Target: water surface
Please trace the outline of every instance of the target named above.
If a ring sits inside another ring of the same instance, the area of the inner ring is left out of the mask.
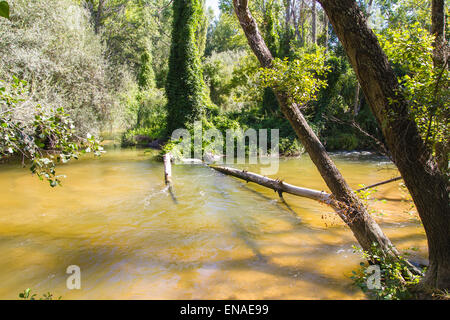
[[[356,244],[351,232],[333,213],[331,209],[312,200],[286,195],[283,203],[272,190],[226,176],[200,165],[182,165],[173,167],[173,179],[178,204],[174,203],[164,187],[162,163],[152,160],[152,153],[144,150],[118,149],[109,151],[100,158],[87,157],[58,168],[59,172],[67,175],[62,187],[52,188],[16,164],[0,165],[0,299],[14,299],[27,287],[38,293],[50,292],[65,299],[357,299],[366,297],[353,286],[349,277],[362,260],[351,248]],[[408,213],[411,203],[405,200],[397,182],[377,188],[376,196],[380,201],[371,202],[371,208],[379,210],[374,215],[384,231],[400,249],[417,248],[415,258],[423,261],[426,256],[426,241],[423,229],[415,216]],[[355,188],[362,182],[367,185],[399,175],[394,166],[381,158],[348,153],[333,156],[337,165],[351,186]],[[281,160],[279,173],[274,176],[292,184],[328,191],[307,155],[298,158]],[[66,289],[66,267],[77,264],[81,269],[81,290]],[[259,169],[253,165],[246,168],[255,171]]]

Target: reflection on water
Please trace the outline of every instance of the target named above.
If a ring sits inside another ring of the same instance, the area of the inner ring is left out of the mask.
[[[88,157],[60,167],[58,171],[67,175],[62,187],[52,188],[17,165],[1,165],[0,170],[0,298],[17,298],[18,293],[29,287],[38,293],[51,292],[66,299],[337,299],[365,298],[363,294],[352,286],[349,276],[358,266],[361,258],[351,250],[355,242],[350,230],[339,221],[328,207],[310,200],[284,194],[285,203],[273,191],[225,176],[205,167],[196,165],[174,166],[173,177],[178,203],[174,203],[164,187],[162,163],[150,160],[152,154],[139,150],[111,150],[99,159]],[[419,222],[406,213],[410,204],[403,201],[397,183],[380,187],[376,197],[390,199],[385,203],[376,201],[372,206],[382,210],[384,216],[376,216],[383,229],[399,248],[417,247],[417,258],[426,258],[426,242],[424,232]],[[368,156],[355,158],[354,154],[334,155],[337,164],[353,188],[361,183],[370,184],[396,176],[397,172],[388,162]],[[323,190],[328,190],[307,155],[300,158],[281,160],[279,173],[275,176],[296,185]],[[81,267],[81,290],[67,290],[65,268],[73,264]]]

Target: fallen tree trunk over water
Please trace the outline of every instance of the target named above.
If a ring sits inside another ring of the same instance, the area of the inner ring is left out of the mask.
[[[325,192],[312,189],[304,188],[296,186],[286,183],[281,180],[277,180],[273,179],[254,173],[246,171],[233,168],[218,166],[209,166],[213,169],[222,173],[233,176],[239,178],[248,182],[250,181],[268,188],[272,189],[277,192],[281,196],[283,192],[298,196],[304,197],[329,204],[331,206],[335,209],[339,209],[334,205],[335,202],[330,194]]]
[[[335,199],[331,194],[321,191],[296,186],[286,183],[281,180],[276,180],[254,173],[243,170],[227,167],[209,165],[209,167],[224,174],[233,176],[248,182],[250,181],[278,192],[278,193],[281,198],[283,192],[302,197],[304,197],[325,203],[332,207],[339,216],[345,215],[348,208],[345,204]],[[408,261],[405,261],[409,268],[409,272],[416,275],[422,275],[422,272]],[[388,183],[386,181],[379,183],[380,184]],[[393,181],[399,180],[398,178],[394,178]]]

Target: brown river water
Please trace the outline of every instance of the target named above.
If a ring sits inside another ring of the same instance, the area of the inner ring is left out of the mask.
[[[163,164],[152,159],[153,151],[126,149],[112,149],[100,158],[89,156],[59,167],[57,172],[67,175],[62,187],[53,188],[16,164],[0,165],[0,299],[18,299],[18,293],[29,287],[38,294],[50,292],[65,299],[366,299],[365,295],[349,279],[352,270],[356,270],[363,258],[351,248],[356,242],[350,230],[324,205],[309,199],[286,195],[283,203],[272,190],[223,175],[201,165],[177,165],[172,169],[177,205],[164,188]],[[409,213],[411,204],[400,190],[398,182],[380,186],[369,204],[382,228],[400,250],[416,247],[412,258],[424,263],[427,254],[425,233],[415,213]],[[354,153],[332,155],[338,167],[353,189],[362,183],[367,185],[397,176],[396,168],[382,158]],[[328,190],[309,158],[304,155],[298,158],[282,159],[277,177],[295,185],[322,190]],[[77,264],[81,270],[81,289],[69,290],[66,286],[66,267]],[[247,169],[258,172],[253,164]]]

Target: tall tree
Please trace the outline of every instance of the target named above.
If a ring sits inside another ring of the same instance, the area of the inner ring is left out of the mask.
[[[207,98],[205,92],[206,87],[203,78],[197,39],[196,38],[199,24],[202,18],[202,6],[200,0],[174,0],[173,5],[173,14],[172,37],[169,62],[169,72],[167,78],[166,86],[168,118],[168,130],[171,131],[185,126],[188,121],[192,121],[199,118],[205,111],[207,103]]]
[[[380,126],[393,159],[400,172],[416,206],[427,236],[429,256],[429,266],[422,282],[422,286],[434,288],[445,289],[450,289],[450,209],[448,177],[440,171],[429,147],[425,144],[420,135],[416,124],[410,113],[407,102],[400,90],[397,78],[378,42],[376,35],[368,27],[366,18],[354,0],[319,0],[327,14],[333,27],[347,54],[372,111]]]
[[[317,43],[317,28],[316,23],[317,25],[316,4],[316,0],[312,0],[311,23],[311,27],[312,43],[315,44]]]
[[[370,215],[362,203],[353,192],[329,156],[324,147],[307,122],[298,105],[290,99],[289,93],[275,88],[274,91],[282,112],[291,124],[302,144],[305,148],[322,177],[333,194],[338,204],[342,209],[337,212],[340,217],[350,228],[363,249],[370,251],[374,243],[378,245],[379,249],[385,254],[395,258],[399,254],[391,242],[384,234],[378,225]],[[252,50],[258,59],[262,67],[271,68],[274,59],[269,49],[266,45],[260,33],[256,22],[249,10],[247,0],[233,0],[234,9]]]

